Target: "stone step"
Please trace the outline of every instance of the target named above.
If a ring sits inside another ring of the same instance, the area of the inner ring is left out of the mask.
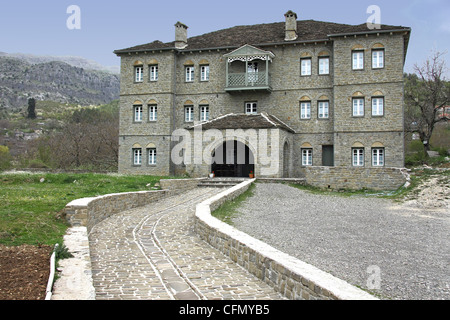
[[[249,179],[245,178],[209,178],[211,179],[206,179],[199,182],[198,186],[201,187],[232,187]]]

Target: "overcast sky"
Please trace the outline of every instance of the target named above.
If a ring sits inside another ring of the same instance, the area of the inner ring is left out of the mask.
[[[114,50],[159,40],[166,42],[174,40],[174,25],[178,20],[189,26],[188,37],[234,26],[284,21],[284,13],[291,9],[297,13],[299,20],[315,20],[351,24],[365,23],[370,15],[366,10],[371,5],[378,5],[381,10],[381,23],[390,25],[412,27],[412,34],[405,68],[405,72],[412,72],[413,64],[422,62],[430,55],[431,50],[448,51],[450,41],[450,0],[360,0],[318,1],[284,0],[270,1],[266,0],[252,1],[233,0],[217,1],[163,1],[141,0],[114,1],[94,0],[51,0],[29,1],[20,0],[10,1],[1,0],[0,9],[0,51],[11,53],[28,53],[40,55],[79,56],[96,61],[104,65],[120,65],[120,59],[113,54]],[[81,29],[69,29],[66,24],[69,17],[67,10],[70,5],[77,5],[81,11]],[[450,69],[450,52],[445,55],[447,66]]]

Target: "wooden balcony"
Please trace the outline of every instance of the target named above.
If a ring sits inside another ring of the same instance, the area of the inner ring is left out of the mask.
[[[223,55],[227,59],[226,68],[226,84],[225,91],[228,92],[255,91],[264,91],[271,92],[272,90],[270,80],[270,64],[275,56],[272,52],[260,49],[247,44],[237,49],[230,53]]]
[[[266,72],[258,72],[254,73],[231,73],[227,75],[227,78],[225,91],[229,92],[232,91],[244,91],[251,90],[256,91],[261,90],[271,92],[272,90],[270,83],[270,73]]]

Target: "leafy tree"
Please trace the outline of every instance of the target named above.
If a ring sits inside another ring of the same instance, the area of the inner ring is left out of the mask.
[[[450,97],[450,83],[443,78],[446,70],[446,65],[442,58],[443,54],[436,51],[422,66],[415,65],[415,70],[416,74],[405,75],[405,130],[409,132],[417,132],[423,144],[425,152],[430,150],[430,142],[435,126],[438,122],[449,121],[450,117],[445,111],[445,107],[449,105]]]

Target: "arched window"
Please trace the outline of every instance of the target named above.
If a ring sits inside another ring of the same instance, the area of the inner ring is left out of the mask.
[[[380,69],[384,68],[385,54],[385,49],[383,45],[379,43],[376,43],[372,48],[372,68],[375,69]]]

